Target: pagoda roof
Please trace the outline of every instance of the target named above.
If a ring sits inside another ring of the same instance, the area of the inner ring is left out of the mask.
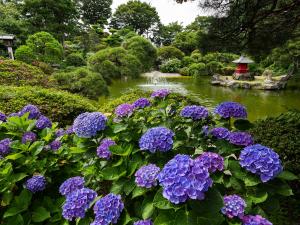
[[[6,34],[0,34],[0,40],[14,40],[15,38],[15,36],[14,35]]]
[[[238,64],[241,63],[246,63],[244,64],[254,63],[254,61],[242,55],[241,57],[240,55],[240,58],[236,60],[235,60],[232,62]]]

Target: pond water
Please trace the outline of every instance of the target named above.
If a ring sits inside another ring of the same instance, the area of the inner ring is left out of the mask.
[[[290,109],[296,109],[300,110],[300,76],[291,78],[286,89],[277,91],[250,90],[242,89],[233,89],[225,87],[215,86],[210,85],[210,77],[205,77],[200,81],[195,81],[194,79],[187,77],[171,78],[163,79],[158,82],[154,82],[148,78],[142,78],[135,80],[130,80],[126,81],[122,80],[116,81],[110,86],[110,100],[121,96],[122,94],[130,89],[139,88],[146,91],[166,88],[182,94],[200,99],[204,106],[211,108],[224,101],[235,101],[244,104],[247,108],[249,114],[249,118],[251,121],[269,116],[275,116]]]

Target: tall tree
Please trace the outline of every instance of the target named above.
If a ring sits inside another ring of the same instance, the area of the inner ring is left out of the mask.
[[[181,32],[183,31],[183,26],[177,22],[173,22],[167,25],[162,25],[159,32],[160,39],[160,43],[165,46],[171,45],[171,44],[174,40],[176,35]]]
[[[160,24],[160,19],[157,12],[155,8],[148,4],[137,0],[132,0],[127,3],[120,5],[116,10],[112,17],[111,22],[111,26],[116,29],[127,28],[131,28],[136,32],[141,35],[150,35],[152,29]]]
[[[102,26],[106,24],[108,19],[111,15],[111,10],[112,0],[81,0],[81,8],[82,18],[85,23],[92,24],[98,24]]]

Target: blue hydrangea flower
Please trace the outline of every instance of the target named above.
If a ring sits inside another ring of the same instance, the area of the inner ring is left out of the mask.
[[[23,116],[25,114],[29,112],[28,120],[29,119],[37,119],[41,116],[41,112],[39,111],[38,107],[37,107],[33,105],[29,104],[30,105],[27,105],[24,107],[23,108],[19,113],[19,116]]]
[[[246,215],[248,216],[244,216],[242,220],[243,224],[244,225],[274,225],[271,222],[259,215]]]
[[[99,158],[108,159],[106,160],[110,159],[111,155],[111,153],[109,149],[110,146],[116,145],[115,141],[112,140],[112,139],[106,138],[108,139],[103,139],[100,144],[100,145],[97,149],[97,154]]]
[[[167,97],[170,93],[171,92],[167,89],[159,89],[161,90],[154,91],[151,95],[152,98],[163,98]]]
[[[158,180],[163,188],[163,196],[171,202],[175,204],[179,203],[184,202],[188,199],[194,199],[203,200],[205,196],[204,194],[209,188],[212,184],[212,180],[209,176],[208,170],[201,163],[195,162],[188,155],[184,155],[178,154],[171,160],[166,164],[162,170],[158,175]]]
[[[224,118],[247,118],[247,113],[246,108],[242,105],[236,102],[224,102],[220,104],[215,108],[214,112]]]
[[[137,100],[131,105],[136,109],[139,108],[143,108],[147,107],[151,105],[150,101],[146,98],[141,98]]]
[[[66,200],[65,203],[62,208],[63,210],[62,214],[64,218],[70,221],[77,218],[84,218],[86,210],[88,209],[93,200],[97,197],[97,193],[94,191],[90,189],[86,188],[81,188],[83,189],[79,189],[75,190],[68,195]]]
[[[224,161],[223,157],[216,153],[210,152],[204,152],[198,157],[194,160],[194,163],[200,163],[204,165],[208,170],[208,171],[212,173],[216,171],[216,170],[221,171],[224,169]]]
[[[41,115],[43,116],[40,116],[36,123],[36,128],[39,129],[50,128],[52,127],[52,123],[49,118],[46,118],[48,117]]]
[[[209,133],[209,126],[206,125],[202,127],[202,133],[207,136]]]
[[[141,150],[147,150],[151,152],[151,153],[155,153],[157,151],[165,152],[171,150],[173,146],[173,138],[175,134],[170,130],[164,127],[156,127],[148,130],[141,138],[139,142],[139,146]]]
[[[0,121],[5,122],[6,122],[7,117],[6,116],[5,114],[0,112]]]
[[[149,188],[153,187],[157,185],[157,176],[160,171],[160,168],[153,164],[148,164],[150,165],[143,166],[137,170],[137,171],[135,174],[135,182],[137,185],[138,186],[142,187]]]
[[[252,134],[250,134],[246,132],[231,132],[228,138],[230,143],[235,145],[244,146],[248,146],[254,144],[254,141],[251,135]]]
[[[51,145],[49,145],[51,150],[55,151],[59,149],[61,146],[62,145],[60,141],[58,140],[54,140],[54,141],[49,144]]]
[[[36,141],[37,137],[38,136],[34,133],[30,131],[29,132],[25,132],[22,137],[22,143],[25,144],[28,142],[29,142],[31,143]]]
[[[110,193],[96,202],[95,207],[94,205],[95,221],[90,225],[103,225],[116,224],[120,216],[120,215],[124,208],[124,204],[123,203],[120,195],[117,195]]]
[[[44,190],[46,187],[46,180],[44,176],[40,175],[36,175],[26,181],[25,185],[26,189],[27,189],[33,193],[39,192]]]
[[[20,116],[19,113],[12,113],[8,115],[7,118],[15,117],[19,117]]]
[[[12,142],[13,141],[9,138],[7,138],[0,141],[0,156],[3,157],[8,154],[10,153],[10,146]]]
[[[183,117],[188,118],[190,118],[194,120],[198,120],[207,118],[209,115],[209,114],[208,110],[204,107],[203,106],[191,105],[192,106],[187,106],[184,108],[182,110],[180,115]]]
[[[56,130],[55,134],[57,138],[58,137],[61,137],[65,135],[65,133],[64,129],[60,128],[61,129]]]
[[[134,222],[134,224],[132,225],[153,225],[152,221],[150,220],[142,220]]]
[[[73,126],[71,126],[67,128],[65,132],[67,135],[70,135],[74,133]]]
[[[92,137],[96,135],[98,131],[103,131],[106,127],[107,117],[103,115],[103,114],[99,112],[95,112],[91,113],[85,112],[87,113],[80,114],[75,120],[73,125],[73,129],[76,135],[80,137],[87,138],[88,138]]]
[[[229,137],[230,133],[230,132],[227,128],[221,127],[216,127],[218,128],[213,128],[210,132],[210,134],[214,137],[218,139],[225,139],[225,140]]]
[[[243,218],[246,206],[246,202],[240,196],[236,195],[227,195],[229,196],[225,196],[223,200],[224,202],[224,206],[221,210],[221,212],[229,218],[235,218],[233,217]]]
[[[266,182],[272,179],[282,172],[283,168],[278,154],[271,149],[267,147],[258,144],[250,146],[244,148],[241,153],[239,157],[239,161],[240,165],[248,171],[255,174],[259,175],[262,182]]]
[[[134,109],[133,105],[126,103],[120,105],[115,109],[115,113],[118,118],[124,117],[128,117],[132,115]]]
[[[63,182],[59,188],[59,191],[61,195],[66,196],[73,192],[73,191],[84,188],[84,182],[85,182],[83,177],[77,176],[75,177],[70,178]]]

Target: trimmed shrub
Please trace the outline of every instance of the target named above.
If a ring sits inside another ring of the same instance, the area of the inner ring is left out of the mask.
[[[73,53],[69,54],[66,58],[66,65],[69,66],[73,66],[78,67],[87,65],[86,64],[86,62],[84,58],[81,53]]]
[[[143,66],[143,71],[148,71],[154,66],[157,56],[157,51],[156,49],[151,42],[144,38],[140,36],[135,36],[133,37],[128,39],[123,42],[122,46],[132,55],[139,59]]]
[[[182,62],[182,66],[184,66],[185,67],[197,62],[195,59],[190,56],[187,56],[183,57],[183,58],[181,62]]]
[[[21,45],[20,47],[16,49],[15,53],[15,57],[16,59],[24,62],[29,64],[36,60],[37,59],[31,47],[30,47],[26,45]]]
[[[56,81],[59,86],[60,89],[65,90],[66,90],[72,93],[76,93],[94,100],[98,99],[99,97],[104,95],[108,95],[108,88],[101,74],[93,72],[88,69],[84,67],[80,68],[78,68],[71,71],[65,72],[60,72],[53,75],[54,80]]]
[[[22,87],[4,86],[0,86],[0,111],[7,114],[18,111],[23,107],[28,104],[32,104],[38,106],[43,114],[44,114],[50,118],[54,121],[60,122],[60,124],[65,125],[71,124],[76,116],[81,113],[88,111],[94,111],[96,110],[94,102],[80,96],[68,93],[69,92],[59,91],[55,89],[46,89],[34,87],[26,86]]]
[[[206,64],[206,68],[208,73],[208,75],[214,75],[216,73],[220,74],[221,73],[222,73],[223,64],[219,62],[213,61],[211,61]]]
[[[230,53],[226,53],[212,52],[214,53],[209,53],[204,56],[203,57],[203,62],[207,63],[211,61],[216,61],[218,62],[231,64],[233,60],[234,60],[240,57],[239,56],[235,54]]]
[[[197,51],[195,51],[191,54],[191,58],[194,60],[196,61],[194,62],[202,62],[203,61],[203,57],[201,53]]]
[[[165,62],[159,67],[161,72],[166,73],[178,73],[180,68],[181,68],[181,61],[177,59],[172,59],[170,60],[169,60]]]
[[[191,64],[188,68],[188,73],[191,77],[192,76],[196,78],[200,78],[198,77],[208,75],[207,72],[206,65],[203,63],[195,63]]]
[[[163,46],[159,48],[158,47],[157,53],[159,61],[167,61],[167,60],[176,58],[177,59],[182,59],[184,57],[184,53],[179,49],[173,46]]]
[[[236,67],[234,66],[224,66],[222,69],[222,74],[228,76],[233,75],[236,69]]]
[[[33,63],[32,61],[32,65],[33,65],[41,69],[44,73],[49,75],[53,73],[54,71],[55,70],[51,67],[52,66],[48,64],[43,62],[34,61]]]
[[[186,76],[190,76],[189,72],[189,68],[188,67],[184,67],[180,69],[179,72],[181,75]]]

